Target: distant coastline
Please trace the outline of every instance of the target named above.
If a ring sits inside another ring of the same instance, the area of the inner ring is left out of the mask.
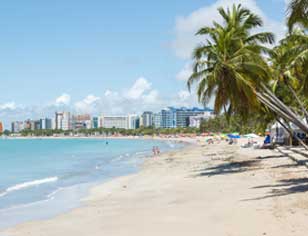
[[[73,139],[86,139],[105,140],[121,139],[134,140],[156,140],[167,141],[171,141],[179,143],[196,144],[201,137],[202,136],[186,137],[185,137],[163,136],[8,136],[2,139],[15,140],[26,140],[31,139],[35,140],[46,139],[66,140]]]

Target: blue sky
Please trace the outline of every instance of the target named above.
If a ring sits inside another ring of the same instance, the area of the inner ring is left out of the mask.
[[[143,108],[156,110],[167,105],[196,105],[196,98],[187,92],[184,80],[190,69],[190,51],[198,41],[193,35],[196,29],[202,25],[210,24],[213,19],[217,20],[216,11],[217,6],[240,2],[254,10],[264,18],[268,30],[274,31],[280,38],[284,31],[285,0],[219,0],[161,1],[163,0],[149,1],[134,0],[130,1],[72,0],[61,0],[48,1],[32,0],[22,1],[12,0],[3,2],[0,7],[0,53],[0,79],[1,83],[0,104],[0,120],[7,122],[13,119],[37,118],[61,109],[67,109],[77,112],[102,113],[117,113],[140,112]]]

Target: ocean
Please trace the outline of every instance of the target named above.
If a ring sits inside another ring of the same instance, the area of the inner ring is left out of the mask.
[[[4,139],[0,141],[0,228],[8,227],[26,221],[48,218],[76,207],[80,206],[80,199],[86,196],[90,188],[95,185],[119,176],[125,175],[136,172],[143,161],[152,155],[152,146],[158,146],[162,152],[181,147],[184,145],[178,143],[154,140],[132,139],[16,139]]]

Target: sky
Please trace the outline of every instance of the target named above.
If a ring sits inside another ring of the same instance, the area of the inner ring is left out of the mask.
[[[217,12],[217,7],[241,3],[262,17],[265,25],[262,30],[274,32],[278,41],[286,32],[285,21],[286,0],[192,0],[188,1],[162,0],[151,1],[133,0],[129,1],[75,0],[55,0],[51,1],[31,0],[23,1],[11,0],[1,3],[0,8],[0,118],[7,128],[12,120],[35,119],[52,115],[55,111],[66,110],[77,113],[104,114],[116,114],[139,113],[145,110],[157,111],[168,106],[200,106],[195,95],[187,91],[186,80],[191,70],[191,51],[203,40],[193,35],[200,27],[211,24],[213,20],[222,22]]]

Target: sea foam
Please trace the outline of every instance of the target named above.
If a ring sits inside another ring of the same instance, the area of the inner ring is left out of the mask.
[[[8,194],[12,192],[28,188],[35,186],[37,186],[43,184],[54,182],[58,181],[58,177],[47,177],[49,178],[40,179],[26,182],[22,183],[9,187],[5,190],[2,192],[0,192],[0,197],[6,196]]]

